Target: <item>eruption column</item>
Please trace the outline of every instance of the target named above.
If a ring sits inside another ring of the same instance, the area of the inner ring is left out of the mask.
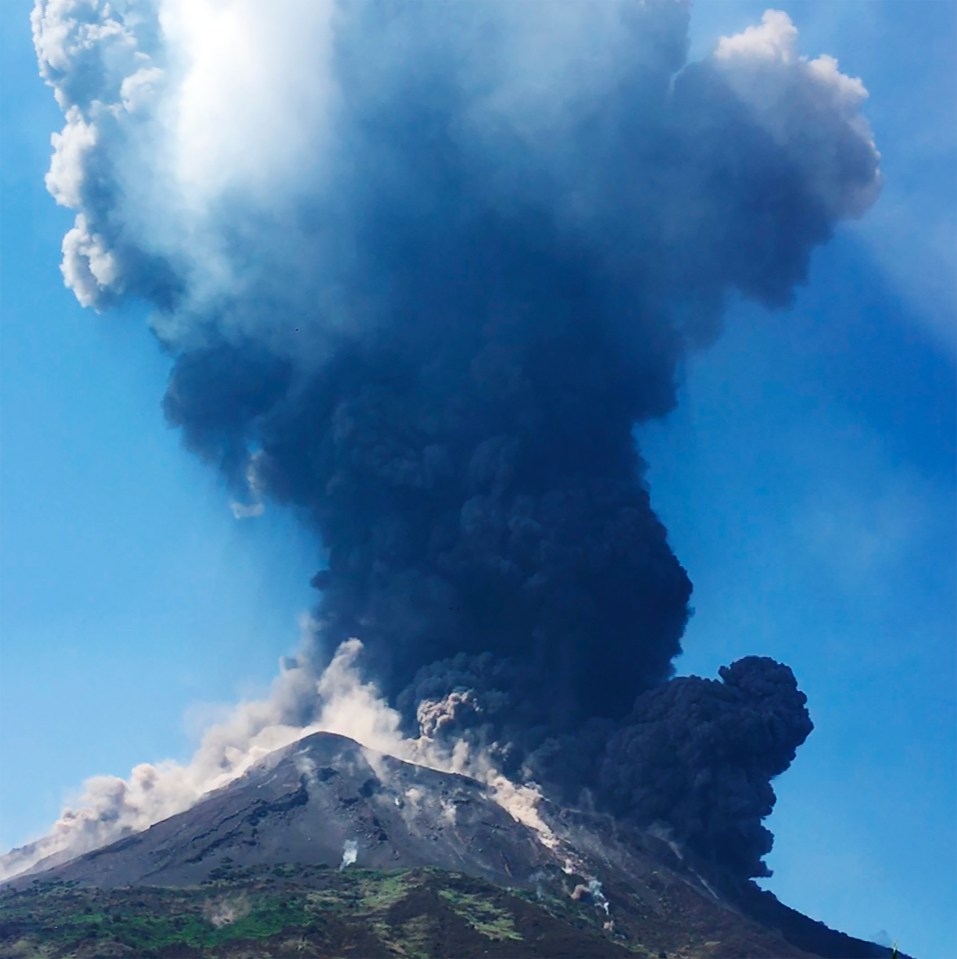
[[[174,361],[163,408],[190,448],[221,471],[234,491],[236,516],[256,516],[268,500],[290,504],[315,529],[323,550],[317,636],[295,667],[317,678],[336,646],[356,635],[364,641],[366,668],[403,712],[408,729],[480,743],[506,769],[546,775],[564,789],[555,755],[563,747],[608,807],[641,820],[663,816],[681,838],[753,875],[769,842],[759,823],[774,801],[767,779],[785,769],[811,725],[787,667],[748,659],[729,668],[721,684],[669,679],[688,618],[691,585],[651,507],[632,428],[673,408],[677,369],[686,353],[718,335],[723,302],[735,290],[771,306],[784,305],[840,219],[860,215],[877,195],[878,155],[860,109],[867,91],[829,58],[803,59],[789,18],[775,11],[698,63],[686,63],[688,6],[673,0],[592,4],[288,2],[275,9],[247,0],[38,0],[32,19],[41,70],[66,115],[47,182],[57,201],[78,211],[63,246],[63,275],[82,303],[101,308],[128,297],[153,304],[152,329]],[[687,744],[672,757],[665,802],[647,797],[626,764],[661,766],[660,742]],[[683,707],[700,693],[720,732],[722,769],[699,743],[699,711]],[[733,794],[745,826],[714,811]],[[608,741],[608,751],[582,758],[583,743]],[[748,839],[738,860],[732,837]]]

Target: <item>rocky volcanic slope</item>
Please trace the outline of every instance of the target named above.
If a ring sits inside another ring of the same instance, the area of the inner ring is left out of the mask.
[[[189,810],[106,847],[80,857],[50,872],[57,878],[107,887],[132,884],[185,885],[206,880],[222,865],[253,866],[292,863],[339,866],[347,843],[355,843],[358,866],[382,870],[431,866],[460,872],[504,884],[515,883],[545,865],[549,858],[535,834],[518,823],[487,795],[486,787],[467,777],[442,773],[369,750],[344,737],[321,732],[271,754],[239,780],[214,793]]]
[[[734,883],[653,836],[625,830],[607,818],[538,805],[552,836],[517,822],[474,780],[413,765],[364,748],[344,737],[320,732],[272,754],[241,778],[180,815],[63,865],[13,880],[0,895],[0,959],[10,956],[77,957],[306,956],[611,956],[628,954],[677,957],[883,957],[890,951],[833,931],[785,907],[751,884]]]

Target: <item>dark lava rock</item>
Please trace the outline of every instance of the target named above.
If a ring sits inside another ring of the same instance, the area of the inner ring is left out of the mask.
[[[553,863],[533,832],[517,822],[489,797],[486,787],[472,779],[410,764],[368,749],[347,738],[319,732],[269,755],[241,778],[205,798],[194,807],[139,833],[87,854],[42,875],[105,887],[137,884],[184,885],[202,882],[224,867],[288,863],[339,866],[348,842],[355,845],[355,864],[369,869],[396,869],[432,866],[507,884],[523,884],[534,871]],[[18,887],[28,880],[23,876],[12,883]]]

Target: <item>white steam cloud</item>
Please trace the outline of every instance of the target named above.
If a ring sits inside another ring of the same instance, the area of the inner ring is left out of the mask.
[[[749,104],[762,124],[787,151],[831,216],[836,218],[860,216],[873,204],[880,187],[880,177],[853,182],[840,169],[848,163],[846,154],[832,149],[837,125],[846,126],[858,135],[858,149],[865,155],[878,155],[870,128],[860,112],[868,93],[861,79],[841,74],[837,60],[826,54],[811,60],[798,54],[798,31],[786,13],[770,10],[764,13],[761,25],[748,28],[740,34],[720,39],[712,59],[723,77],[744,103]],[[808,115],[817,118],[817,123],[807,123]]]
[[[267,698],[237,704],[225,720],[209,727],[193,757],[185,765],[174,761],[138,764],[127,779],[111,776],[95,776],[85,782],[76,801],[64,810],[48,835],[0,857],[0,880],[41,868],[47,868],[107,844],[190,808],[206,795],[236,779],[267,754],[317,731],[344,735],[373,750],[440,771],[464,774],[487,784],[490,796],[518,821],[535,831],[545,845],[554,850],[559,842],[538,811],[541,795],[535,786],[513,783],[498,771],[488,756],[461,740],[450,751],[425,734],[413,739],[402,735],[399,713],[388,705],[373,683],[363,681],[356,662],[363,645],[354,639],[342,644],[318,680],[297,660],[285,660]],[[299,756],[300,772],[312,783],[316,772]],[[315,626],[307,617],[303,625],[305,644]],[[350,859],[348,845],[342,859],[345,866],[355,861],[355,848]],[[304,715],[309,717],[304,724],[295,720]],[[420,797],[407,795],[413,804]]]
[[[342,857],[339,868],[340,871],[344,871],[347,867],[356,863],[358,854],[358,846],[356,840],[345,840]]]
[[[248,899],[244,896],[234,896],[209,902],[204,906],[203,913],[206,919],[216,928],[220,928],[231,925],[248,914],[250,910]]]

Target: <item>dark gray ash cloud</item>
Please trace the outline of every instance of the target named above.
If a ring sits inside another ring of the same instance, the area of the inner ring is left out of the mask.
[[[760,822],[771,813],[776,799],[769,781],[786,770],[813,727],[806,708],[806,697],[799,691],[791,669],[768,658],[749,656],[720,669],[721,682],[683,676],[639,696],[631,720],[613,733],[603,756],[598,779],[607,806],[642,823],[668,822],[690,847],[706,858],[732,866],[746,876],[770,875],[761,858],[771,850],[773,836]]]
[[[774,802],[769,780],[786,768],[811,725],[788,668],[750,658],[730,666],[720,682],[670,678],[688,620],[691,585],[651,505],[633,427],[672,409],[681,359],[719,334],[723,302],[735,292],[778,307],[806,277],[810,254],[844,218],[860,215],[877,195],[878,156],[860,108],[867,91],[828,58],[802,59],[789,18],[775,12],[698,63],[686,63],[688,6],[672,0],[592,4],[438,3],[214,3],[209,0],[39,0],[32,16],[41,69],[68,117],[47,183],[58,201],[79,211],[64,244],[64,275],[81,302],[101,309],[124,297],[151,302],[155,334],[173,362],[163,409],[191,449],[224,473],[239,515],[255,516],[269,500],[290,505],[315,529],[325,558],[315,579],[320,642],[303,661],[318,673],[338,643],[360,636],[368,675],[431,735],[473,736],[514,770],[559,779],[556,752],[576,755],[599,729],[607,749],[554,788],[586,786],[610,809],[640,821],[664,820],[686,843],[749,874],[760,874],[770,840],[760,823]],[[658,795],[641,785],[652,768],[663,774]]]

